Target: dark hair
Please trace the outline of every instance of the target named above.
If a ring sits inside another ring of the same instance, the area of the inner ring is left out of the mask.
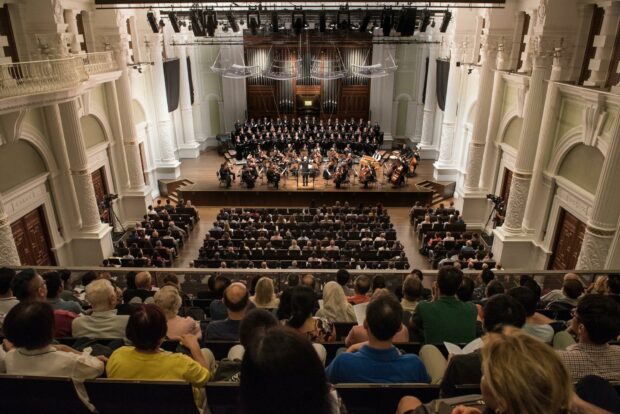
[[[297,286],[292,288],[291,297],[291,316],[288,321],[288,325],[294,328],[298,328],[302,326],[308,318],[313,314],[315,306],[316,296],[313,290],[307,286]]]
[[[30,350],[43,348],[51,343],[53,339],[54,323],[54,312],[52,306],[45,302],[33,301],[24,301],[14,306],[5,317],[3,325],[4,333],[6,337],[14,346]]]
[[[331,412],[331,404],[325,371],[311,343],[304,337],[291,329],[283,327],[277,327],[269,330],[258,337],[245,353],[241,366],[240,398],[242,413],[263,414],[327,414]]]
[[[499,294],[503,294],[505,291],[505,289],[501,282],[500,282],[496,280],[493,280],[487,285],[486,290],[486,297],[489,298],[495,295]]]
[[[382,294],[370,301],[367,307],[366,314],[366,320],[369,330],[373,336],[382,341],[386,341],[393,337],[401,328],[403,311],[401,305],[395,297],[391,294]]]
[[[620,295],[620,274],[609,274],[608,277],[607,281],[607,285],[611,293],[615,295]]]
[[[571,299],[576,299],[583,294],[584,288],[581,282],[577,280],[570,279],[563,282],[563,290],[567,297]]]
[[[417,269],[413,269],[411,272],[411,273],[419,278],[422,283],[423,280],[423,272],[421,270]]]
[[[293,287],[299,285],[299,283],[300,279],[298,274],[290,274],[287,278],[287,283],[289,287]]]
[[[164,313],[156,304],[145,304],[137,306],[129,318],[126,328],[126,336],[138,350],[154,350],[158,348],[162,339],[166,336],[167,330],[167,321]]]
[[[463,277],[461,284],[457,290],[456,294],[459,300],[463,302],[468,302],[472,300],[474,289],[474,283],[472,279],[468,277]]]
[[[599,294],[588,294],[581,298],[578,303],[576,309],[576,320],[584,325],[590,340],[597,345],[602,345],[616,338],[620,332],[620,305],[613,299],[608,296]]]
[[[402,287],[402,292],[405,298],[409,300],[415,300],[420,298],[422,291],[422,285],[420,279],[416,276],[410,275],[405,278]]]
[[[71,271],[66,269],[62,269],[58,271],[58,272],[66,287],[67,287],[71,277]]]
[[[537,304],[540,299],[542,292],[542,290],[538,283],[532,278],[533,279],[526,280],[521,286],[525,287],[531,290],[534,294],[536,298]]]
[[[23,301],[29,299],[31,295],[30,286],[31,282],[38,274],[32,269],[26,269],[16,274],[16,275],[11,282],[11,288],[14,295],[19,301]]]
[[[54,271],[50,271],[43,274],[42,276],[45,281],[47,288],[47,298],[52,299],[57,297],[60,291],[62,284],[62,280],[58,272]]]
[[[437,282],[441,295],[450,296],[455,295],[462,282],[463,276],[462,271],[452,266],[443,266],[438,270]]]
[[[367,276],[363,275],[359,275],[355,280],[354,284],[354,288],[355,292],[360,294],[363,295],[367,293],[370,289],[370,280]]]
[[[246,288],[245,295],[237,302],[232,302],[228,297],[225,290],[224,292],[222,300],[226,308],[232,312],[240,312],[248,306],[249,298],[249,294]]]
[[[377,275],[373,277],[372,282],[372,291],[374,291],[378,289],[386,288],[386,284],[385,279],[382,275]]]
[[[527,317],[532,316],[535,312],[537,307],[538,299],[533,291],[523,286],[510,289],[507,294],[517,300],[524,307]]]
[[[342,286],[346,286],[350,279],[350,275],[348,271],[345,269],[340,269],[336,274],[336,282]]]
[[[491,269],[486,268],[484,269],[483,269],[480,275],[482,280],[484,284],[488,284],[495,279],[495,276]]]
[[[246,350],[250,347],[253,341],[260,337],[268,329],[278,325],[278,322],[272,313],[264,309],[255,308],[249,311],[242,320],[240,324],[239,331],[240,343]]]
[[[530,281],[534,281],[533,277],[531,275],[525,274],[526,275],[521,275],[519,279],[519,286],[523,286]]]
[[[16,274],[15,270],[5,267],[0,268],[0,295],[6,295],[11,288],[11,283]]]
[[[126,288],[129,290],[136,290],[137,288],[135,281],[137,273],[138,272],[132,271],[131,271],[126,274],[125,278]]]
[[[486,332],[501,332],[503,327],[507,325],[520,328],[525,324],[526,314],[524,307],[520,302],[511,296],[506,294],[497,294],[487,300],[484,306],[484,316],[483,325]]]
[[[82,275],[81,282],[83,287],[85,287],[93,281],[97,279],[98,278],[97,274],[93,271],[88,271]]]

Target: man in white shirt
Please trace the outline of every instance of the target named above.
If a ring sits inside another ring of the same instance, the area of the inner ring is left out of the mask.
[[[13,269],[5,268],[1,268],[0,271],[0,327],[2,326],[4,318],[11,308],[12,308],[20,302],[13,296],[13,294],[11,287],[11,283],[15,275],[15,271]]]
[[[117,315],[116,307],[117,303],[117,298],[113,287],[109,280],[103,279],[99,279],[89,284],[86,288],[86,299],[91,305],[93,311],[91,315],[85,315],[79,318],[74,319],[72,325],[72,330],[74,337],[105,338],[126,338],[125,330],[129,317],[128,315]]]

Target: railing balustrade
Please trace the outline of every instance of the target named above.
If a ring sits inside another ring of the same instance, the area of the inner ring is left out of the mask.
[[[111,51],[103,52],[88,53],[81,56],[83,60],[85,69],[88,74],[91,75],[109,72],[117,69],[117,65]]]

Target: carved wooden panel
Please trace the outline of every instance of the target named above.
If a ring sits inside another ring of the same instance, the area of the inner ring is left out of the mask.
[[[549,269],[556,270],[566,270],[575,269],[578,259],[585,232],[586,225],[577,218],[562,208],[560,215],[558,227],[556,233],[552,256],[549,265]]]
[[[506,168],[505,167],[504,172],[504,173],[500,196],[504,199],[504,205],[506,206],[508,205],[508,201],[510,194],[510,189],[512,181],[513,173],[512,171]]]
[[[92,172],[91,177],[92,175],[92,180],[95,193],[96,200],[101,214],[102,210],[100,206],[105,196],[108,192],[105,180],[105,171],[103,166],[97,170]]]
[[[14,238],[22,265],[33,265],[38,266],[51,265],[55,265],[55,260],[50,248],[50,239],[48,229],[42,207],[38,207],[11,225]]]

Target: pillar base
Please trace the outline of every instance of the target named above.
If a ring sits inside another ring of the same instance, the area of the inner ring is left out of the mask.
[[[180,161],[175,160],[171,162],[160,163],[156,164],[156,173],[158,179],[175,179],[181,176],[180,165]]]
[[[418,148],[421,159],[426,159],[437,160],[439,153],[438,148],[431,145],[427,145],[420,143],[419,145],[418,143]]]
[[[193,143],[189,144],[181,144],[178,150],[179,158],[190,158],[194,159],[199,157],[200,153],[200,145],[197,141]]]
[[[492,207],[492,203],[486,198],[486,194],[481,192],[469,192],[460,197],[455,200],[455,207],[460,210],[468,229],[474,229],[482,231],[485,229]]]
[[[201,151],[204,151],[207,147],[207,143],[208,137],[205,135],[196,135],[196,142],[198,143],[200,152]]]
[[[439,161],[434,163],[434,169],[433,176],[436,181],[456,181],[458,172],[458,166],[450,164],[445,164]]]
[[[528,235],[520,233],[510,233],[505,231],[501,226],[493,230],[494,236],[492,250],[496,261],[502,264],[504,268],[517,269],[525,269],[523,268],[535,269],[540,267],[535,265],[532,260],[532,240]]]
[[[100,265],[104,259],[110,257],[113,253],[113,246],[111,234],[113,228],[103,223],[98,230],[90,232],[80,232],[75,235],[71,241],[71,245],[73,254],[73,265],[80,266],[80,265],[87,266]]]
[[[146,187],[141,191],[138,190],[134,191],[127,191],[123,193],[121,198],[119,201],[119,210],[123,213],[119,216],[123,217],[123,226],[132,225],[142,220],[148,206],[152,204],[153,200],[150,187]]]

